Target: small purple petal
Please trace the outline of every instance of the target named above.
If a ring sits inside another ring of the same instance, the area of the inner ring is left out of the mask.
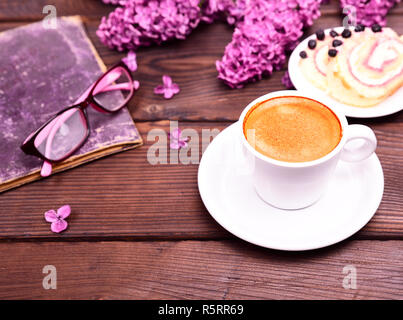
[[[181,129],[179,128],[175,128],[171,131],[170,135],[169,133],[171,140],[172,138],[174,139],[179,140],[179,139],[181,135]]]
[[[126,57],[121,60],[127,65],[127,67],[133,72],[137,70],[137,61],[135,52],[131,51],[130,51]]]
[[[178,142],[180,143],[178,143],[180,148],[186,148],[188,146],[188,142],[187,144],[186,140],[179,140]]]
[[[174,93],[173,91],[169,89],[165,89],[164,96],[165,99],[169,99],[173,97]]]
[[[170,148],[173,149],[180,149],[180,145],[178,140],[171,140],[170,144]]]
[[[71,211],[71,207],[69,205],[65,205],[61,207],[57,210],[57,214],[58,218],[64,219],[66,218],[70,215]]]
[[[55,210],[50,210],[46,212],[45,211],[44,217],[45,215],[45,220],[48,222],[55,222],[59,220],[58,218]]]
[[[163,78],[163,83],[165,87],[170,87],[172,84],[172,78],[168,75],[163,75],[162,80]]]
[[[171,87],[171,89],[175,95],[176,94],[179,93],[180,90],[179,86],[175,83],[173,83]]]
[[[51,231],[57,233],[59,233],[66,229],[68,227],[68,223],[64,220],[59,220],[55,222],[52,222],[51,227]]]
[[[293,84],[289,75],[289,73],[287,70],[281,80],[283,85],[288,89],[295,89],[295,88]]]
[[[170,140],[171,138],[170,147],[173,149],[179,149],[185,147],[187,147],[187,142],[189,138],[188,137],[184,138],[181,137],[182,133],[181,129],[179,128],[174,128],[169,134]]]
[[[163,94],[165,90],[165,88],[161,85],[158,86],[154,88],[154,93],[157,94]]]
[[[163,75],[162,80],[163,78],[163,85],[160,85],[155,88],[154,89],[154,93],[157,94],[163,94],[165,99],[169,99],[171,98],[180,91],[179,86],[175,83],[173,83],[171,77],[167,75]]]
[[[135,80],[134,79],[133,84],[134,90],[137,90],[140,86],[140,85],[139,81]]]

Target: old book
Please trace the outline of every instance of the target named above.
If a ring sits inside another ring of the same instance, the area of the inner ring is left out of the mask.
[[[24,154],[19,147],[27,136],[53,115],[64,108],[71,105],[105,72],[106,68],[86,34],[80,17],[58,17],[56,29],[45,28],[41,21],[0,33],[0,192],[4,191],[41,178],[40,171],[42,161],[38,158]],[[87,108],[91,132],[87,141],[75,154],[65,161],[52,166],[54,173],[68,169],[101,157],[139,146],[143,143],[127,108],[113,115],[103,114]]]

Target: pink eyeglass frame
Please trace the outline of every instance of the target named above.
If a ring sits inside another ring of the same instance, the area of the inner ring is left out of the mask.
[[[20,147],[24,153],[39,157],[45,161],[42,167],[41,175],[46,176],[50,174],[52,170],[51,164],[64,161],[77,151],[86,141],[90,134],[90,127],[86,110],[89,105],[97,111],[109,114],[115,113],[121,110],[133,96],[134,92],[134,82],[129,69],[123,62],[119,62],[102,75],[77,101],[75,104],[60,111],[53,116],[39,128],[29,135]],[[51,160],[40,152],[37,147],[43,140],[47,138],[45,154],[47,153],[54,136],[63,122],[78,110],[86,130],[86,134],[80,143],[62,158],[55,160]],[[94,97],[97,93],[115,90],[131,90],[119,107],[113,110],[108,110],[95,101]],[[130,82],[109,85],[108,83],[113,82],[121,76],[122,68]],[[61,115],[63,116],[56,120],[55,124],[43,130],[46,127],[53,121]],[[37,136],[41,142],[35,143]],[[102,82],[107,82],[103,87]],[[40,137],[41,133],[43,138]]]

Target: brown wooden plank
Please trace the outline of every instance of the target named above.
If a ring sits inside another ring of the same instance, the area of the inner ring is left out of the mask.
[[[54,5],[58,16],[67,15],[83,15],[89,17],[98,19],[103,16],[106,15],[114,9],[114,6],[106,5],[100,0],[55,0],[51,1],[43,0],[38,0],[34,1],[30,0],[0,0],[0,21],[33,21],[42,19],[46,14],[43,13],[43,8],[47,5]]]
[[[53,238],[66,240],[70,239],[107,238],[111,237],[143,239],[164,239],[171,238],[182,239],[215,238],[232,237],[225,231],[210,217],[200,198],[197,186],[197,173],[198,165],[168,164],[152,165],[147,162],[147,152],[155,140],[146,136],[151,130],[158,128],[169,131],[169,121],[137,123],[145,143],[143,147],[112,156],[4,193],[0,195],[0,239]],[[403,239],[403,159],[402,154],[403,124],[383,123],[374,127],[379,140],[378,153],[383,166],[385,178],[385,191],[383,200],[377,213],[371,221],[356,237],[366,239],[373,237],[385,239]],[[49,230],[49,225],[43,220],[43,213],[50,208],[57,208],[66,203],[72,205],[73,213],[70,219],[71,228],[61,235],[54,235]],[[199,123],[188,122],[180,123],[180,127],[196,129],[200,133],[202,129],[223,129],[230,123]]]
[[[0,260],[0,299],[214,299],[403,299],[403,241],[348,241],[339,245],[311,252],[297,253],[284,253],[257,247],[238,241],[122,242],[60,243],[0,243],[0,256],[8,258]],[[41,284],[45,275],[42,271],[45,265],[54,265],[57,271],[57,289],[44,290]],[[356,289],[344,289],[343,280],[347,274],[343,272],[343,268],[351,265],[355,267],[357,276]]]

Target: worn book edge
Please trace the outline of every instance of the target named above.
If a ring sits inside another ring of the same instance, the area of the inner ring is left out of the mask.
[[[52,165],[52,174],[64,171],[103,157],[138,147],[143,145],[143,141],[138,130],[139,138],[135,140],[126,141],[103,147],[85,154],[73,156],[60,163]],[[40,168],[24,176],[11,179],[1,182],[0,187],[0,193],[43,178],[40,174]],[[85,27],[81,16],[69,16],[67,17],[60,17],[60,18],[82,26],[82,32],[84,32],[84,37],[88,44],[102,72],[106,72],[107,68],[93,44],[85,32]],[[133,126],[136,127],[132,117],[130,117],[133,123]],[[4,32],[8,30],[4,30],[0,35]]]

